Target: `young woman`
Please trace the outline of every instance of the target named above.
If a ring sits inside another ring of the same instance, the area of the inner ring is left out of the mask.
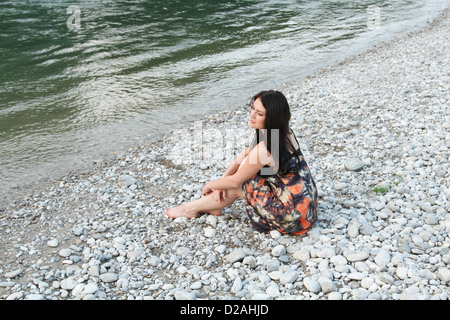
[[[253,228],[260,232],[268,232],[272,230],[277,230],[283,233],[297,235],[305,233],[313,227],[317,219],[318,199],[316,186],[308,166],[303,156],[296,138],[289,126],[289,122],[291,115],[288,103],[284,95],[277,91],[262,91],[253,97],[249,125],[256,130],[255,138],[251,146],[240,153],[224,173],[221,179],[211,181],[205,184],[202,191],[204,197],[188,203],[167,210],[166,214],[173,218],[181,217],[196,218],[201,211],[215,215],[221,215],[223,208],[229,206],[238,198],[244,199],[247,212]]]

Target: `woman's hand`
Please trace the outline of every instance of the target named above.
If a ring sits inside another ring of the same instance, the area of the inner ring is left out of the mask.
[[[209,186],[211,185],[209,181],[208,183],[205,184],[202,190],[202,195],[205,196],[211,193],[213,193],[212,195],[213,199],[219,203],[221,206],[223,201],[225,200],[227,196],[227,191],[225,190],[213,189]]]
[[[210,188],[209,183],[210,182],[206,183],[202,189],[202,195],[205,196],[212,192],[214,191],[212,190],[214,189]]]
[[[212,195],[213,199],[219,203],[221,206],[223,201],[226,199],[227,195],[227,191],[225,190],[214,190]]]

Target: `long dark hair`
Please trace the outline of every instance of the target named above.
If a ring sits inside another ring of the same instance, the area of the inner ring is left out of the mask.
[[[268,91],[261,91],[252,98],[251,105],[256,99],[260,98],[262,103],[266,110],[265,127],[263,131],[256,129],[256,135],[252,147],[256,146],[263,138],[266,145],[267,150],[273,155],[277,154],[279,156],[274,156],[275,161],[275,165],[280,171],[284,171],[284,166],[287,165],[287,161],[290,156],[288,145],[292,146],[292,144],[288,138],[288,134],[291,132],[289,126],[289,121],[291,117],[290,108],[286,97],[279,91],[270,90]],[[276,141],[272,139],[276,137]],[[275,150],[276,147],[279,150]]]

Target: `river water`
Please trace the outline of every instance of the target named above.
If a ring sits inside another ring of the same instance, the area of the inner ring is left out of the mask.
[[[450,4],[450,0],[412,1],[320,1],[270,0],[197,1],[182,0],[41,1],[0,1],[0,194],[22,185],[32,183],[139,143],[150,144],[155,137],[208,114],[245,105],[249,96],[263,89],[278,88],[281,84],[299,79],[348,56],[366,50],[375,44],[423,27]]]

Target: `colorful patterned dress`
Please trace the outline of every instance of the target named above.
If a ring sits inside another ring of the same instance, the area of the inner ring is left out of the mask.
[[[299,147],[289,158],[289,163],[284,171],[270,176],[263,176],[259,173],[254,177],[243,183],[243,191],[247,213],[254,229],[260,232],[268,232],[272,230],[277,230],[283,233],[295,235],[299,235],[308,232],[314,225],[317,219],[318,201],[317,189],[308,166]]]

